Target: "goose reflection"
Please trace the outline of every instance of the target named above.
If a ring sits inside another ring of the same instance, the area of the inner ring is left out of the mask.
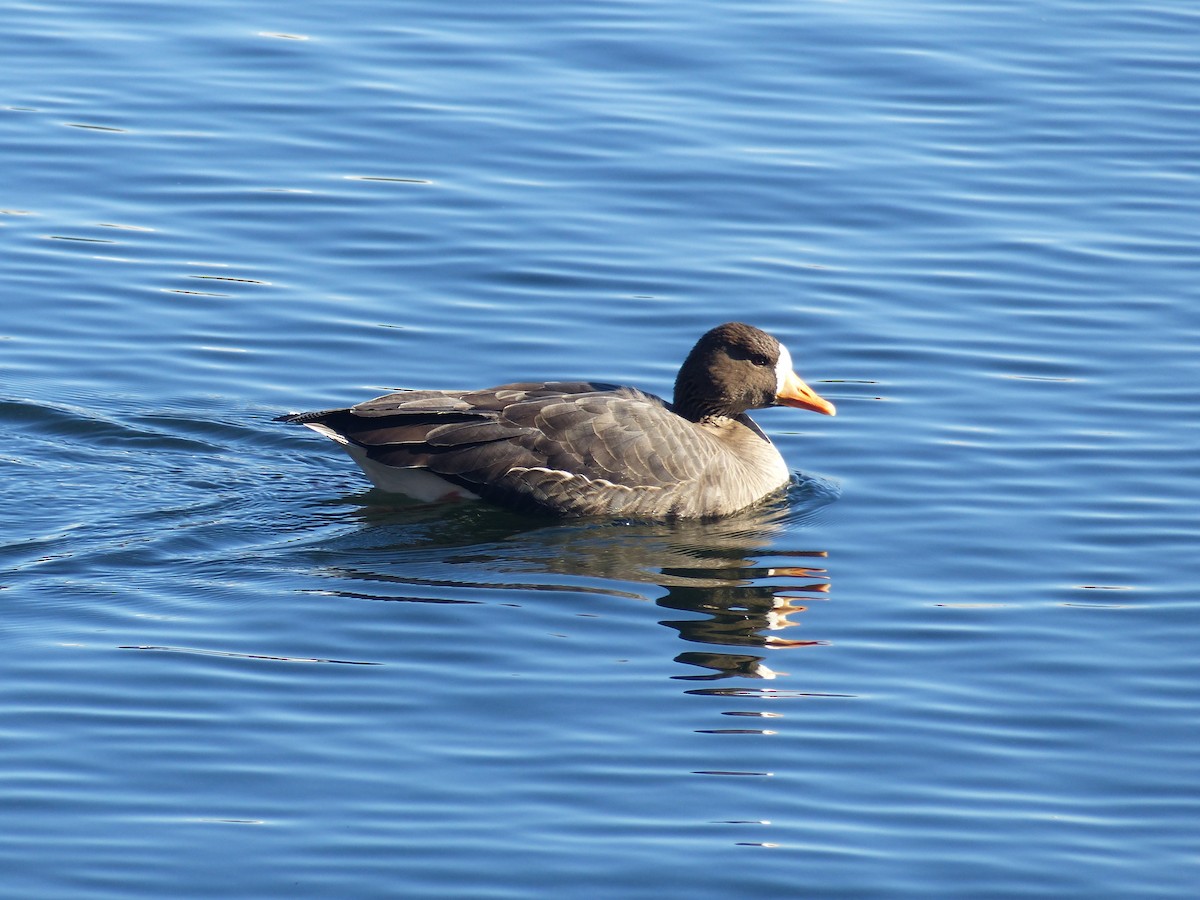
[[[677,632],[682,640],[709,648],[679,653],[677,661],[706,671],[677,677],[692,680],[774,677],[777,673],[752,648],[772,649],[814,646],[823,641],[799,635],[803,612],[812,602],[826,599],[830,584],[823,549],[790,549],[782,542],[796,540],[797,528],[838,496],[836,486],[822,479],[796,477],[785,498],[737,517],[718,521],[645,524],[577,521],[551,524],[473,505],[448,511],[427,507],[397,507],[380,503],[370,494],[351,509],[366,527],[325,547],[339,560],[323,570],[341,586],[325,592],[353,598],[438,603],[487,603],[489,592],[557,591],[642,599],[675,613],[659,623]]]
[[[712,645],[777,648],[813,646],[823,643],[819,640],[803,639],[780,633],[800,626],[799,616],[812,599],[824,598],[830,588],[827,573],[823,567],[806,566],[758,567],[743,559],[744,568],[730,570],[729,574],[737,579],[724,587],[675,586],[655,602],[662,606],[686,612],[701,614],[701,618],[662,621],[663,625],[676,629],[684,640]],[[677,661],[710,669],[709,675],[683,676],[695,680],[733,677],[774,678],[778,673],[765,664],[762,657],[738,654],[686,652],[676,657]],[[810,551],[800,555],[824,558],[826,554],[821,551]],[[767,579],[776,579],[782,583],[763,584]]]

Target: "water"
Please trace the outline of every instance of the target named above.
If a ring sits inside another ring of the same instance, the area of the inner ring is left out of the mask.
[[[849,3],[199,4],[146,3],[0,3],[0,198],[3,688],[0,695],[0,895],[15,897],[788,897],[1192,897],[1200,874],[1196,595],[1200,192],[1199,17],[1188,3]],[[394,387],[474,387],[520,378],[595,377],[668,393],[676,366],[701,330],[734,317],[766,327],[789,343],[801,374],[840,409],[836,420],[780,409],[758,416],[799,476],[785,504],[718,525],[551,524],[482,508],[411,507],[375,493],[329,442],[270,420],[282,412],[355,402]]]

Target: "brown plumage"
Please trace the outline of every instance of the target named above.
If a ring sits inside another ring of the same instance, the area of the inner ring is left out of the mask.
[[[769,497],[789,480],[790,473],[775,447],[745,412],[750,409],[784,404],[834,415],[834,406],[818,396],[792,372],[790,354],[775,338],[752,326],[730,322],[704,334],[680,367],[672,403],[630,387],[588,382],[520,382],[476,391],[405,391],[382,396],[353,407],[283,416],[280,420],[308,426],[343,445],[378,487],[428,500],[462,497],[481,498],[510,508],[568,516],[615,516],[642,519],[723,516]]]

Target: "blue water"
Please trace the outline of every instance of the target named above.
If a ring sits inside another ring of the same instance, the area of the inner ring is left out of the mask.
[[[1200,878],[1200,578],[1200,253],[1200,14],[1189,2],[830,2],[206,3],[0,3],[0,479],[0,897],[379,897],[1193,897]],[[800,373],[840,409],[836,420],[781,408],[757,416],[799,475],[786,503],[718,525],[643,526],[539,522],[484,508],[409,506],[375,492],[333,444],[270,420],[283,412],[349,404],[395,387],[475,387],[534,377],[600,378],[669,393],[676,366],[701,331],[729,318],[760,324],[790,345]]]

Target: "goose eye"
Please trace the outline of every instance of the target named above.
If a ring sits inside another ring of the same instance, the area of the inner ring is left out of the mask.
[[[762,367],[766,367],[770,365],[770,362],[767,357],[761,354],[755,354],[750,357],[751,361],[755,366]]]

